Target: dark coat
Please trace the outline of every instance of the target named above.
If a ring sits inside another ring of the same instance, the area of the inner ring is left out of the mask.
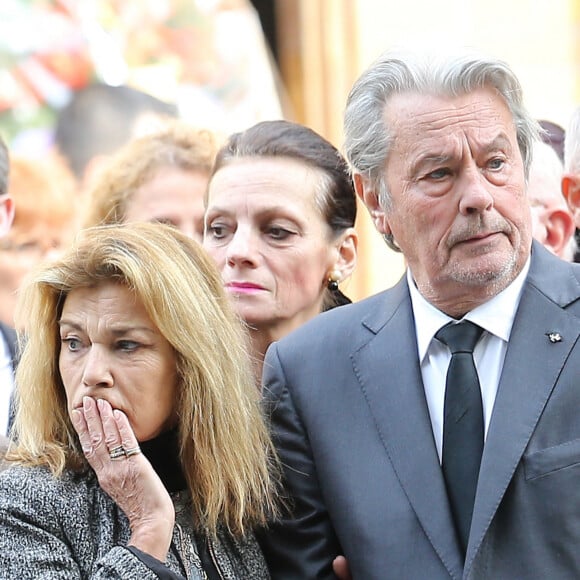
[[[295,513],[261,538],[273,579],[332,579],[331,563],[338,553],[346,554],[354,579],[492,579],[580,578],[580,377],[580,266],[561,261],[534,243],[531,264],[513,324],[484,450],[465,565],[455,534],[422,383],[411,302],[406,277],[397,286],[372,298],[322,314],[270,347],[264,363],[264,399],[272,421],[274,436],[286,474],[286,487]]]

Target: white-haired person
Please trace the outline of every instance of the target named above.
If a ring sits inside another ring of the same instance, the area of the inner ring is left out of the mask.
[[[275,512],[274,487],[276,463],[262,416],[245,345],[245,334],[230,306],[214,264],[197,243],[168,225],[139,223],[86,229],[65,256],[37,270],[22,289],[17,314],[27,339],[17,373],[15,430],[18,438],[6,454],[9,465],[0,475],[0,578],[118,578],[143,580],[157,578],[268,578],[267,568],[251,531]]]
[[[573,113],[566,129],[564,147],[564,175],[562,179],[562,191],[573,214],[576,228],[576,239],[580,241],[580,106]],[[580,253],[576,252],[575,261],[580,262]]]
[[[572,261],[576,250],[574,218],[561,191],[561,183],[563,175],[564,167],[555,150],[549,145],[538,140],[533,147],[533,154],[528,181],[528,196],[530,204],[532,217],[532,235],[553,253],[566,260]]]

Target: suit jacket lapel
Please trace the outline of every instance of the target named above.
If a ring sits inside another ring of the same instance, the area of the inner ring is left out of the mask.
[[[374,313],[361,322],[372,332],[371,339],[352,355],[354,370],[374,421],[374,427],[378,430],[386,452],[425,533],[452,577],[461,578],[463,562],[455,536],[442,474],[435,445],[418,361],[416,337],[410,300],[406,280],[404,279],[388,293],[389,301],[380,303],[386,309]]]
[[[580,320],[562,308],[580,295],[580,285],[571,277],[559,277],[560,263],[543,263],[545,256],[541,256],[534,261],[522,297],[512,330],[483,454],[469,545],[467,553],[465,574],[467,574],[499,505],[546,405],[563,365],[580,333]],[[549,286],[557,296],[545,296],[551,292],[546,290],[544,277],[548,274],[553,277]],[[550,342],[548,335],[552,332],[558,332],[564,339],[560,342]]]

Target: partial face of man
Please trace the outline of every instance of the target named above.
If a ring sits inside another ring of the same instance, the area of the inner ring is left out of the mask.
[[[6,235],[11,225],[13,219],[14,211],[13,207],[12,200],[7,194],[0,194],[0,238]]]
[[[531,227],[530,212],[526,195],[523,163],[511,114],[504,101],[493,90],[482,89],[456,97],[442,97],[403,93],[393,98],[385,107],[385,118],[394,133],[394,144],[385,167],[386,181],[393,205],[382,217],[384,231],[393,235],[404,254],[419,290],[435,306],[453,316],[459,316],[503,290],[520,272],[529,254],[531,245]]]
[[[562,190],[574,219],[576,228],[580,229],[580,173],[569,172],[564,175],[562,181]]]

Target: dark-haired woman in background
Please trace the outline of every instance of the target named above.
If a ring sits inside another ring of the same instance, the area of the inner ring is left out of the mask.
[[[226,290],[234,302],[236,310],[250,328],[257,381],[261,375],[263,358],[268,346],[322,311],[351,301],[339,291],[339,284],[350,276],[356,265],[357,235],[354,229],[356,214],[356,196],[346,162],[335,147],[311,129],[295,123],[280,120],[259,123],[243,132],[232,135],[218,153],[209,184],[206,202],[206,225],[204,245],[218,264]]]

